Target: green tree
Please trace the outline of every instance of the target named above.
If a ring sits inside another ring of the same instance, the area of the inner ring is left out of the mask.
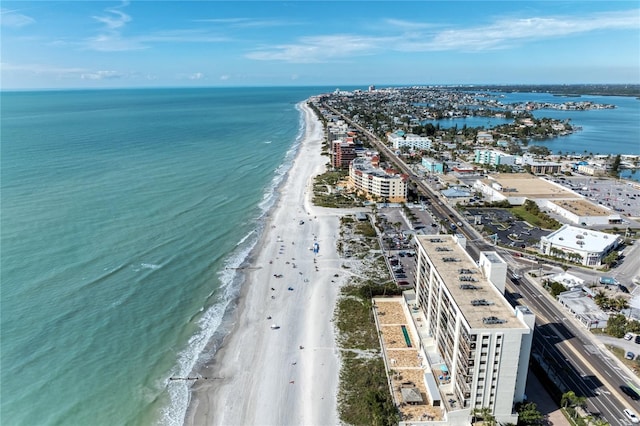
[[[622,296],[618,296],[612,300],[612,308],[619,312],[620,311],[628,308],[629,304],[627,300]]]
[[[545,418],[543,414],[537,409],[537,405],[532,402],[524,403],[519,405],[516,409],[519,415],[518,420],[518,426],[532,426],[541,425],[545,423]]]
[[[610,316],[607,322],[607,326],[605,327],[605,331],[608,335],[619,338],[623,337],[626,332],[626,327],[627,321],[624,315],[620,314]]]
[[[557,297],[561,292],[567,291],[567,288],[562,284],[558,282],[555,281],[550,284],[550,293],[551,293],[553,297]]]
[[[611,174],[617,176],[619,172],[621,161],[621,156],[619,153],[614,159],[612,164],[611,167]]]
[[[492,426],[496,426],[497,422],[495,417],[492,413],[490,408],[486,407],[480,408],[474,408],[472,411],[472,423],[475,423],[481,420],[483,425]]]
[[[608,266],[609,267],[610,267],[617,262],[618,256],[617,252],[614,251],[608,254],[604,257],[602,262]]]
[[[563,408],[572,407],[583,407],[586,403],[586,396],[577,396],[574,391],[566,391],[562,396],[561,400],[561,404]]]

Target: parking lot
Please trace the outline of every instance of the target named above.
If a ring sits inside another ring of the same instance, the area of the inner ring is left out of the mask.
[[[526,223],[519,220],[507,210],[494,208],[471,208],[466,211],[467,217],[467,221],[472,224],[477,224],[479,218],[481,229],[482,227],[491,235],[496,235],[498,244],[508,246],[515,247],[523,249],[529,247],[537,247],[541,237],[549,234],[549,232],[536,227],[531,227]]]
[[[640,190],[631,185],[626,182],[610,178],[581,176],[574,176],[568,177],[560,176],[562,177],[551,178],[552,181],[572,190],[585,197],[592,202],[611,209],[612,213],[616,213],[633,218],[640,218]]]
[[[382,238],[383,250],[385,254],[394,280],[402,287],[413,287],[415,283],[415,251],[413,234],[437,234],[440,225],[435,223],[431,214],[428,209],[417,207],[410,208],[410,215],[401,207],[383,207],[378,210],[379,223],[384,233]]]

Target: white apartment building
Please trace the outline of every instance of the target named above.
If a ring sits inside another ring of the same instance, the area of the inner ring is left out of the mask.
[[[566,258],[578,261],[583,265],[588,266],[601,266],[604,257],[619,246],[622,238],[619,236],[564,224],[561,228],[546,236],[541,237],[540,242],[540,247],[543,254]]]
[[[350,183],[358,190],[365,192],[368,196],[388,202],[405,202],[407,198],[407,182],[406,177],[400,174],[384,170],[376,166],[372,159],[367,157],[357,157],[350,163],[349,170],[349,175]]]
[[[516,423],[518,417],[513,405],[524,400],[529,360],[536,316],[525,306],[512,307],[503,296],[508,264],[495,252],[481,252],[478,265],[465,250],[466,240],[462,235],[416,235],[416,289],[404,293],[407,310],[421,313],[415,328],[420,337],[419,342],[421,353],[431,370],[446,372],[444,379],[427,387],[430,392],[438,391],[445,406],[446,425],[469,425],[474,408],[489,408],[499,424]]]
[[[433,141],[429,137],[421,136],[413,134],[406,134],[403,132],[393,132],[388,135],[388,140],[392,145],[394,149],[398,149],[402,147],[407,147],[411,149],[420,150],[427,150],[431,149]]]
[[[493,165],[493,166],[502,165],[514,165],[515,163],[516,157],[498,150],[475,149],[475,163]]]

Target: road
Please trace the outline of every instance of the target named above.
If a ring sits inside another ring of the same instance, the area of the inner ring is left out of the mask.
[[[552,378],[566,385],[565,391],[572,390],[579,396],[587,397],[587,406],[590,412],[599,414],[612,425],[626,425],[630,422],[624,418],[622,410],[627,407],[638,411],[640,404],[621,392],[619,385],[630,384],[638,390],[637,378],[630,376],[628,370],[621,368],[608,352],[588,333],[566,316],[566,312],[538,283],[532,282],[526,277],[516,284],[508,278],[506,296],[511,303],[525,305],[536,314],[536,325],[532,353],[544,360],[547,372]],[[432,212],[442,221],[464,222],[457,212],[441,201],[435,193],[403,162],[381,141],[373,134],[329,106],[324,105],[366,135],[374,146],[400,169],[416,187],[421,194],[429,200]],[[474,260],[478,260],[480,251],[497,251],[513,265],[516,261],[507,250],[499,249],[488,243],[471,226],[461,226],[455,231],[467,237],[467,250]],[[527,266],[515,271],[522,275],[532,267]]]
[[[510,302],[527,305],[536,315],[536,325],[533,349],[534,355],[543,360],[544,368],[552,379],[565,385],[567,390],[572,390],[578,395],[587,397],[587,406],[590,412],[598,413],[613,425],[625,425],[629,422],[623,418],[622,409],[628,407],[638,410],[639,403],[620,391],[619,385],[632,385],[637,387],[637,380],[625,369],[620,367],[611,354],[582,327],[566,316],[567,312],[558,306],[546,290],[542,289],[538,283],[530,281],[526,275],[516,286],[512,281],[507,284],[507,297]]]

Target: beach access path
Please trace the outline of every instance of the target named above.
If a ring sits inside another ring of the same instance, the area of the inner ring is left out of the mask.
[[[342,277],[339,256],[336,249],[341,211],[316,207],[311,204],[313,177],[326,169],[327,157],[320,154],[324,136],[322,124],[305,102],[302,108],[306,124],[306,131],[286,181],[281,187],[279,200],[271,213],[262,236],[253,253],[236,311],[232,330],[211,362],[202,369],[201,375],[220,379],[198,381],[192,386],[190,403],[184,423],[189,425],[338,425],[337,398],[339,371],[339,355],[334,336],[333,313]],[[315,242],[320,248],[317,255],[312,249]]]

